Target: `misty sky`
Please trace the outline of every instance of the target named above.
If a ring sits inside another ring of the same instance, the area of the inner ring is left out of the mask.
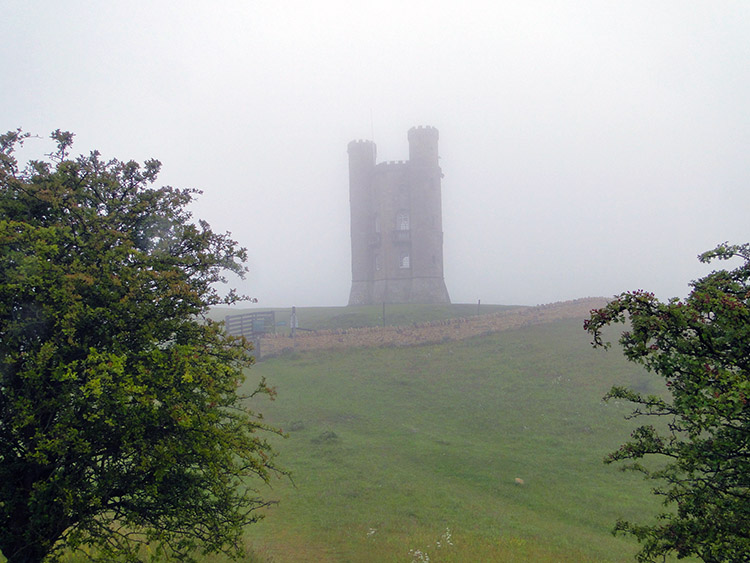
[[[588,296],[609,296],[638,287],[654,291],[662,298],[687,295],[689,282],[716,267],[698,264],[695,255],[724,241],[750,242],[750,3],[746,1],[430,1],[87,1],[3,0],[0,22],[0,130],[21,128],[45,136],[58,127],[76,133],[75,153],[99,149],[106,158],[162,160],[160,184],[203,189],[193,213],[248,247],[250,274],[235,284],[265,307],[346,305],[351,284],[347,144],[351,139],[375,139],[379,161],[407,159],[407,129],[418,124],[438,127],[442,170],[445,279],[452,301],[531,305]],[[23,153],[27,159],[51,151],[51,142],[31,139]]]

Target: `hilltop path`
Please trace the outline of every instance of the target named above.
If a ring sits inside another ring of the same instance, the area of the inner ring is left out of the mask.
[[[521,327],[540,324],[562,319],[579,318],[583,321],[589,314],[592,309],[603,307],[608,300],[602,298],[585,298],[531,307],[521,307],[489,314],[448,319],[441,321],[403,326],[370,327],[302,332],[298,331],[293,339],[289,335],[276,334],[263,338],[261,342],[261,357],[275,356],[287,351],[301,351],[358,347],[412,346],[459,340]]]

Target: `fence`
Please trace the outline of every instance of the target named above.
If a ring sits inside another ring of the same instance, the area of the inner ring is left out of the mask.
[[[256,357],[260,358],[261,354],[261,342],[262,338],[275,333],[275,312],[271,311],[269,312],[254,312],[235,315],[229,315],[225,317],[225,329],[227,333],[233,336],[244,336],[247,340],[252,342],[255,350]]]

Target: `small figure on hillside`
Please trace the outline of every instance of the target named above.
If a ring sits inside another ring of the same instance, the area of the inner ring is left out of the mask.
[[[292,307],[292,311],[289,323],[290,329],[290,337],[294,338],[296,330],[298,327],[298,320],[296,312],[296,307]]]

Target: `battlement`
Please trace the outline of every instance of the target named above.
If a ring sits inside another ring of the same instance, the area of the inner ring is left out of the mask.
[[[375,142],[368,140],[360,139],[349,142],[347,148],[349,153],[355,152],[360,153],[366,151],[375,151]]]
[[[377,168],[393,166],[399,166],[408,164],[408,161],[404,160],[396,160],[392,161],[384,161],[377,164],[376,167]]]
[[[437,139],[439,134],[438,129],[432,126],[422,125],[424,126],[416,126],[409,129],[406,137],[410,140],[414,137],[433,137]]]
[[[348,143],[347,150],[349,157],[350,165],[367,168],[371,167],[375,164],[377,155],[377,149],[375,144],[373,141],[359,139],[361,140],[355,140]]]

